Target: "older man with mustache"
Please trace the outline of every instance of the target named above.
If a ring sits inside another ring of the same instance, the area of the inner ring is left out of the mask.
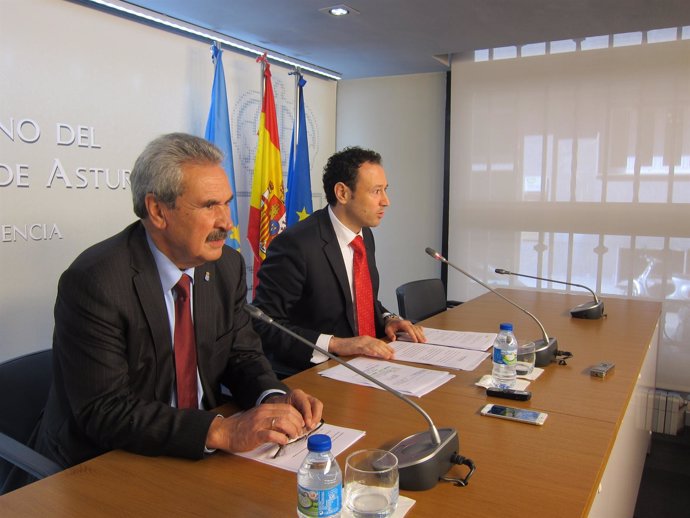
[[[187,134],[169,134],[152,141],[137,160],[131,175],[134,211],[140,220],[81,254],[60,277],[55,307],[54,358],[54,382],[37,436],[36,449],[66,468],[112,449],[120,448],[144,455],[168,455],[196,459],[217,449],[233,452],[249,450],[265,442],[283,443],[315,426],[321,420],[322,402],[298,389],[292,391],[277,379],[262,351],[260,340],[244,310],[246,295],[245,266],[240,254],[223,244],[233,224],[228,207],[233,195],[221,163],[222,153],[207,141]],[[228,387],[234,400],[246,410],[242,415],[224,418],[211,410],[224,402],[220,385]]]

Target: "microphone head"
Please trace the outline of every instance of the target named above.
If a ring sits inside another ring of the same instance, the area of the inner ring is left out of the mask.
[[[500,268],[496,268],[495,271],[495,273],[503,275],[507,275],[511,274],[511,272],[507,270]]]
[[[432,257],[438,260],[442,260],[443,258],[437,251],[430,247],[426,247],[425,252]]]
[[[270,324],[274,320],[267,315],[260,309],[250,304],[245,304],[243,308],[251,317],[260,320]]]

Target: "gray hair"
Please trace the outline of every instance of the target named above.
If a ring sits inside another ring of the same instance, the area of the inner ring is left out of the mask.
[[[148,215],[145,203],[146,194],[152,193],[159,201],[174,208],[176,198],[183,193],[182,175],[182,166],[189,164],[221,164],[224,154],[215,146],[206,140],[195,136],[183,133],[172,133],[161,136],[149,143],[137,159],[130,176],[134,211],[139,218],[146,219]]]

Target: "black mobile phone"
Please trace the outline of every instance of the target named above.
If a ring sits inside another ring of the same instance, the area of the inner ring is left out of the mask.
[[[509,399],[521,401],[526,401],[530,399],[532,394],[528,391],[519,390],[515,389],[492,387],[488,387],[486,390],[486,394],[489,396]]]

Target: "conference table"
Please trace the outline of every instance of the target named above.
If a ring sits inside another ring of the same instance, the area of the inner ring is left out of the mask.
[[[656,349],[661,304],[657,302],[611,298],[605,299],[607,317],[597,320],[572,319],[568,310],[587,299],[583,295],[521,290],[500,291],[538,316],[550,336],[557,337],[560,349],[573,353],[566,365],[550,364],[528,388],[534,396],[525,402],[491,398],[475,382],[492,369],[489,357],[474,371],[451,371],[455,378],[421,398],[415,398],[439,427],[456,427],[460,440],[460,454],[473,460],[477,469],[465,488],[443,480],[430,490],[400,492],[416,502],[406,516],[411,518],[459,516],[468,517],[632,517],[643,466],[651,434],[646,417],[647,393],[655,387]],[[296,474],[240,457],[219,452],[197,461],[164,457],[146,457],[122,451],[113,451],[0,497],[0,516],[42,517],[145,516],[227,516],[296,517]],[[401,400],[381,390],[324,378],[318,372],[335,364],[332,360],[286,379],[288,386],[304,389],[324,401],[327,423],[366,431],[366,435],[337,457],[342,468],[349,452],[368,447],[389,447],[404,437],[428,429],[425,420]],[[489,292],[423,322],[427,327],[468,331],[497,332],[500,322],[513,322],[519,342],[541,337],[541,332],[529,316]],[[544,426],[537,426],[480,416],[480,409],[489,402],[539,410],[549,413]],[[603,379],[591,377],[588,368],[603,360],[615,362],[615,368]],[[448,477],[463,477],[468,469],[454,465]],[[230,404],[220,409],[226,416],[237,410]]]

